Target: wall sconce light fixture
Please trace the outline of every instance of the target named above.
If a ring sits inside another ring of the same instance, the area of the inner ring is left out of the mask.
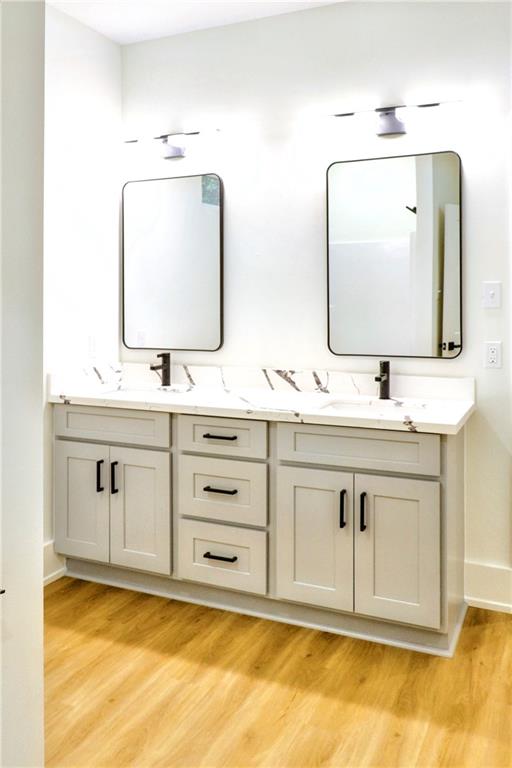
[[[174,137],[183,137],[193,135],[198,135],[199,131],[192,132],[181,132],[164,134],[154,138],[162,142],[161,154],[164,159],[171,159],[184,158],[186,153],[186,148],[182,145],[168,140]]]
[[[436,103],[428,103],[412,105],[397,105],[377,108],[374,110],[361,110],[365,113],[373,111],[377,112],[377,135],[381,137],[394,137],[406,134],[405,122],[396,115],[396,110],[416,107],[417,108],[438,107],[442,103],[438,102]],[[345,112],[336,114],[333,117],[351,117],[362,112]]]
[[[379,108],[374,111],[378,114],[377,123],[377,135],[383,137],[394,137],[405,134],[406,130],[404,122],[396,115],[397,106],[393,106],[391,107]]]

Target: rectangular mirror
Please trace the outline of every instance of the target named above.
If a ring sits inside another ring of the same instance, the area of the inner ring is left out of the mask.
[[[328,251],[328,345],[333,354],[355,356],[456,357],[462,350],[461,250],[461,173],[459,156],[452,151],[428,154],[332,163],[327,173]]]
[[[215,174],[127,182],[123,189],[123,342],[130,349],[200,350],[213,351],[219,349],[222,343],[222,188],[221,179]]]

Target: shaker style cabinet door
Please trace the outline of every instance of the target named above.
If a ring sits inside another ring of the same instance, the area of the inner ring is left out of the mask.
[[[360,614],[433,628],[440,627],[440,487],[438,482],[367,475],[355,475],[355,611]]]
[[[170,574],[171,535],[170,530],[170,455],[164,452],[110,446],[110,515],[111,521],[110,562],[116,565],[168,575]]]
[[[62,441],[58,441],[55,446],[55,550],[64,555],[103,562],[109,562],[109,484],[108,480],[109,452],[108,446]]]
[[[277,597],[318,606],[353,612],[353,473],[286,467],[278,467],[277,520]]]

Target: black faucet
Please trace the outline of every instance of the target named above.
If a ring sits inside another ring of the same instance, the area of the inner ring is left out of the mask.
[[[160,365],[151,365],[149,370],[156,371],[161,371],[161,382],[163,387],[169,387],[171,383],[171,365],[170,354],[171,353],[167,352],[156,355],[163,361]]]
[[[375,381],[379,383],[379,399],[390,399],[390,361],[380,361],[379,366],[379,376],[375,376]]]

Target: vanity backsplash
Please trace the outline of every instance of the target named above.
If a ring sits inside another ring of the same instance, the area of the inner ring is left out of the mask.
[[[171,385],[186,387],[230,392],[242,389],[259,390],[270,392],[292,392],[333,394],[354,397],[361,396],[378,398],[379,386],[375,379],[377,371],[370,373],[359,373],[314,369],[293,369],[262,367],[215,366],[179,364],[172,363]],[[114,390],[150,390],[160,387],[160,378],[158,372],[150,370],[149,363],[134,363],[109,362],[88,365],[55,372],[50,375],[49,390],[52,395],[59,396],[69,394],[78,387],[93,392],[110,392]],[[475,400],[474,378],[415,376],[396,374],[391,369],[391,396],[396,399],[409,397],[448,400]]]

